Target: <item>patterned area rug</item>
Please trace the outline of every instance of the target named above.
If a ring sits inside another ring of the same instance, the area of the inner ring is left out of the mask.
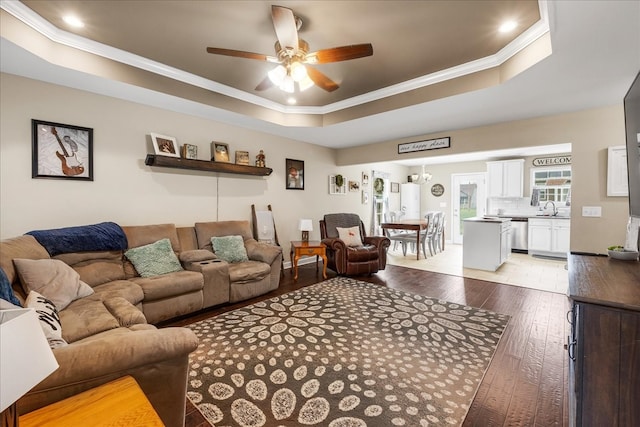
[[[509,316],[422,296],[410,294],[347,278],[336,278],[190,325],[200,340],[199,348],[191,354],[188,397],[213,426],[328,426],[332,427],[461,425],[494,353]]]

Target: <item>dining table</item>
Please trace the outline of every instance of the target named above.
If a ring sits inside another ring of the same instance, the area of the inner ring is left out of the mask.
[[[426,219],[405,219],[401,220],[398,220],[394,222],[389,222],[381,223],[381,229],[403,230],[416,231],[416,252],[417,260],[421,259],[420,258],[420,231],[428,229],[429,221]]]

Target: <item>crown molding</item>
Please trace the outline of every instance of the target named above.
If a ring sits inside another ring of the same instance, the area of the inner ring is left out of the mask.
[[[4,10],[52,41],[73,48],[93,54],[178,81],[208,90],[284,114],[299,114],[322,115],[350,108],[467,75],[499,66],[551,30],[549,25],[548,0],[538,0],[541,19],[502,49],[493,55],[393,85],[361,95],[323,106],[312,107],[296,106],[287,106],[178,69],[68,32],[56,27],[18,0],[1,0],[0,7]]]

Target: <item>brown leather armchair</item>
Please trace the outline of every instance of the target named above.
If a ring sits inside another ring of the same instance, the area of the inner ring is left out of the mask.
[[[346,213],[326,214],[320,222],[320,229],[322,242],[326,247],[326,253],[328,261],[327,266],[341,275],[370,275],[386,267],[387,250],[390,245],[390,240],[383,236],[367,236],[363,224],[358,215]],[[360,232],[360,238],[363,244],[362,246],[348,246],[339,236],[338,227],[345,228],[358,227]]]

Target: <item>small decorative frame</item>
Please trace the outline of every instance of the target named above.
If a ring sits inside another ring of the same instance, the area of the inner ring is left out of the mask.
[[[362,204],[368,204],[369,199],[369,195],[368,191],[364,190],[362,190]]]
[[[395,182],[391,182],[390,187],[390,192],[393,193],[399,193],[399,183]]]
[[[358,192],[360,189],[360,183],[357,181],[348,181],[348,185],[350,193],[351,192]]]
[[[362,186],[364,187],[368,186],[369,182],[369,175],[365,172],[363,172],[362,175]]]
[[[337,174],[331,174],[333,175],[329,175],[329,194],[334,195],[345,195],[347,191],[347,184],[346,180],[343,179],[343,181],[342,186],[338,186],[336,182],[336,180]]]
[[[439,197],[443,195],[445,190],[443,185],[441,184],[434,184],[431,188],[431,194],[436,197]]]
[[[235,163],[241,165],[249,165],[249,152],[247,151],[235,151]]]
[[[181,156],[186,159],[197,159],[197,154],[198,148],[196,145],[188,144],[183,144],[181,148]]]
[[[287,157],[285,166],[286,170],[286,174],[285,189],[304,190],[304,161],[300,160],[288,159]]]
[[[93,129],[32,119],[32,178],[57,178],[93,181]]]
[[[176,138],[169,136],[162,135],[154,133],[150,133],[152,140],[155,154],[160,155],[172,157],[180,157],[180,153],[178,145]]]
[[[228,144],[220,142],[211,141],[212,160],[218,162],[225,162],[230,163],[229,152],[229,148]]]

